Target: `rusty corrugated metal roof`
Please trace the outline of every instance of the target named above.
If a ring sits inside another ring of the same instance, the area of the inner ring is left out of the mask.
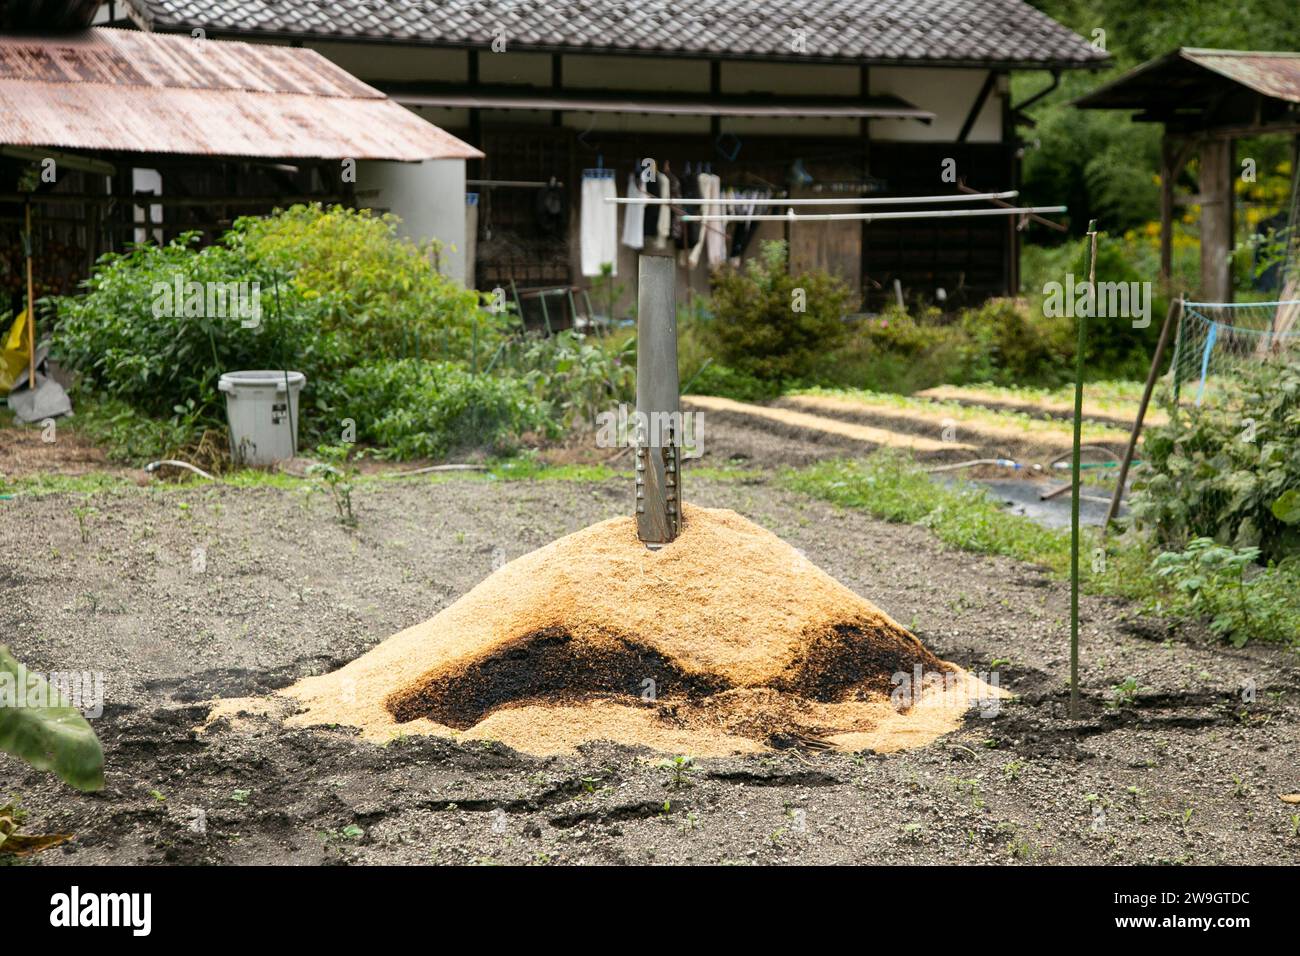
[[[1183,48],[1180,52],[1182,57],[1270,97],[1300,104],[1300,52],[1265,52],[1233,51],[1193,48]]]
[[[67,35],[0,37],[0,144],[75,149],[279,158],[342,158],[416,161],[428,159],[480,158],[480,151],[408,111],[312,50],[267,45],[193,39],[187,36],[98,28]]]
[[[1089,109],[1192,109],[1209,107],[1222,78],[1282,103],[1300,103],[1300,53],[1290,52],[1237,51],[1195,48],[1180,48],[1165,55],[1137,66],[1116,79],[1076,99],[1073,105]]]

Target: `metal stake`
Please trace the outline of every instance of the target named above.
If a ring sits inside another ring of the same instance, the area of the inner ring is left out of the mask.
[[[671,256],[642,255],[639,260],[637,333],[636,504],[637,537],[653,550],[673,541],[681,531],[680,454],[683,438],[678,368],[675,293],[675,258]]]
[[[1071,519],[1071,634],[1069,715],[1076,720],[1079,715],[1079,599],[1080,595],[1079,566],[1081,540],[1080,517],[1080,490],[1082,409],[1088,309],[1084,309],[1076,318],[1077,326],[1076,362],[1071,473],[1072,480]],[[1091,297],[1090,308],[1096,305],[1096,247],[1097,243],[1096,220],[1090,220],[1088,227],[1085,257]]]

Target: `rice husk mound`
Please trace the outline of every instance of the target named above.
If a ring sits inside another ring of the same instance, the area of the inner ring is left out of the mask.
[[[811,564],[801,553],[733,511],[687,506],[680,538],[655,552],[638,540],[633,518],[614,518],[561,538],[504,566],[435,617],[400,632],[335,672],[303,679],[267,698],[218,701],[209,720],[250,712],[285,714],[289,726],[345,725],[376,741],[415,733],[499,741],[524,752],[542,755],[570,752],[583,742],[601,740],[705,757],[788,747],[894,750],[927,743],[959,725],[970,701],[1005,696],[954,665],[941,661],[888,615]],[[901,702],[891,698],[899,672],[907,674],[916,692]]]

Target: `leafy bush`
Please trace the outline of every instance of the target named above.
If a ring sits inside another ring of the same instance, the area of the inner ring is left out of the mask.
[[[272,277],[239,253],[218,245],[196,250],[197,234],[187,234],[164,246],[138,245],[129,252],[103,255],[81,296],[59,297],[55,349],[61,363],[82,373],[82,383],[95,391],[120,400],[151,415],[171,416],[175,407],[191,402],[213,416],[222,405],[216,384],[221,373],[232,369],[293,367],[313,376],[340,362],[332,335],[323,334],[292,288],[282,290],[280,308],[274,307]],[[174,290],[179,280],[182,290],[190,283],[243,283],[251,297],[255,283],[260,291],[244,318],[187,314],[182,302],[163,303],[159,289]]]
[[[554,432],[557,425],[523,380],[475,374],[459,364],[400,359],[354,368],[345,373],[339,385],[339,412],[356,421],[358,441],[370,441],[381,447],[380,456],[398,459],[440,456],[454,450],[469,447],[505,448],[520,434],[532,430]]]
[[[245,217],[237,220],[222,241],[262,271],[289,277],[288,284],[302,301],[311,305],[313,317],[323,331],[337,334],[344,364],[364,363],[376,355],[474,362],[475,352],[485,360],[499,345],[510,317],[485,311],[481,294],[446,277],[435,267],[441,250],[437,243],[420,245],[397,235],[398,217],[336,206],[326,210],[315,204],[294,206],[267,217]]]
[[[1044,318],[1010,299],[994,299],[979,308],[967,311],[961,318],[961,327],[969,340],[965,348],[965,378],[969,381],[988,381],[999,384],[1057,383],[1063,375],[1074,350],[1072,322]]]
[[[761,255],[747,262],[744,270],[720,270],[712,279],[713,320],[710,332],[718,346],[720,361],[744,375],[779,383],[806,378],[826,352],[839,346],[848,334],[843,319],[851,293],[841,281],[821,271],[790,275],[785,242],[764,242]]]
[[[529,333],[506,345],[499,364],[526,384],[548,419],[560,427],[568,427],[578,422],[593,423],[598,414],[621,402],[634,401],[636,338],[608,339],[588,336],[570,329],[550,336]]]
[[[778,386],[732,368],[714,363],[710,363],[702,367],[690,380],[683,382],[683,391],[691,394],[717,396],[748,402],[759,402],[776,397],[781,393]]]
[[[915,317],[894,308],[881,316],[862,319],[851,326],[848,341],[839,349],[826,355],[814,377],[824,384],[906,393],[963,378],[961,373],[966,339],[959,326],[944,321],[938,310],[929,310]]]
[[[1232,398],[1222,404],[1173,410],[1168,425],[1148,427],[1135,477],[1132,510],[1137,526],[1151,531],[1162,548],[1178,551],[1193,538],[1210,538],[1220,544],[1239,548],[1258,547],[1265,562],[1300,554],[1300,515],[1294,507],[1295,489],[1300,488],[1300,362],[1284,366],[1264,366],[1247,373]]]
[[[463,367],[486,368],[503,348],[505,317],[481,309],[480,296],[439,274],[430,259],[438,250],[398,238],[393,216],[300,205],[265,218],[240,218],[220,244],[198,250],[193,233],[161,247],[147,244],[101,258],[82,295],[57,298],[56,354],[66,366],[81,372],[79,387],[100,397],[102,407],[89,414],[89,432],[108,441],[116,457],[144,458],[193,452],[205,432],[221,436],[225,403],[216,386],[221,373],[242,368],[290,368],[304,372],[308,382],[300,428],[308,441],[334,431],[337,421],[352,416],[371,440],[393,443],[392,455],[404,458],[472,443],[479,422],[491,444],[504,440],[508,422],[533,426],[549,419],[529,393],[539,393],[566,416],[562,393],[573,386],[572,408],[592,402],[599,376],[611,377],[606,357],[566,338],[535,357],[535,372],[527,381],[509,382],[472,374]],[[192,288],[198,293],[236,282],[249,298],[246,310],[184,308],[189,293],[160,297],[160,291]],[[376,406],[376,394],[408,405]]]
[[[1300,606],[1296,603],[1300,589],[1300,563],[1293,559],[1265,570],[1253,567],[1261,552],[1257,547],[1234,549],[1215,543],[1211,538],[1194,538],[1182,552],[1162,552],[1152,564],[1156,574],[1173,585],[1174,595],[1171,610],[1207,618],[1213,632],[1241,647],[1251,638],[1292,642],[1300,640]]]

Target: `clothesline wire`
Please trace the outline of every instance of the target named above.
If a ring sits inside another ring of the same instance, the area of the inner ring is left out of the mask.
[[[1019,195],[1017,189],[993,193],[949,194],[932,196],[817,198],[804,197],[784,199],[756,198],[751,200],[747,197],[714,199],[675,197],[667,199],[652,197],[606,197],[605,202],[623,205],[673,205],[722,206],[751,201],[757,205],[802,206],[833,205],[899,205],[917,203],[956,203],[1013,198]]]
[[[1067,207],[1063,205],[1034,207],[1016,207],[985,209],[954,209],[901,211],[874,213],[840,213],[797,215],[791,210],[784,214],[728,215],[684,215],[680,217],[683,222],[742,222],[765,221],[801,222],[812,221],[864,221],[939,218],[959,218],[1010,215],[1023,215],[1066,212]]]

